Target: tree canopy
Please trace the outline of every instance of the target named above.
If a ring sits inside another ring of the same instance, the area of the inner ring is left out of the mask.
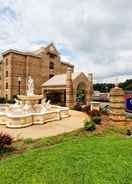
[[[95,91],[96,90],[102,92],[109,92],[112,87],[114,87],[115,84],[111,83],[97,83],[93,85]],[[119,82],[119,86],[122,88],[124,88],[122,89],[126,91],[127,90],[132,90],[132,79],[129,79],[124,82],[120,83]]]

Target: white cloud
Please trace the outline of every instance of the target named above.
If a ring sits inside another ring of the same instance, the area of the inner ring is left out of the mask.
[[[58,48],[63,47],[63,54],[65,59],[70,59],[76,67],[76,70],[81,70],[85,72],[93,72],[97,81],[108,80],[119,76],[120,80],[122,75],[125,77],[131,77],[132,72],[132,61],[131,63],[132,53],[132,2],[129,0],[81,0],[72,0],[68,1],[62,0],[16,0],[0,0],[1,7],[0,8],[0,49],[3,50],[10,48],[23,49],[31,50],[44,45],[52,41],[56,44]],[[70,52],[65,52],[66,48],[70,50]]]

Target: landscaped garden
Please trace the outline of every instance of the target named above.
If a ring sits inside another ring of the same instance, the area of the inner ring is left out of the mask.
[[[111,184],[132,184],[132,139],[118,131],[112,130],[106,130],[103,134],[90,133],[86,131],[82,130],[76,131],[75,132],[50,138],[35,140],[29,139],[17,141],[13,146],[18,147],[19,151],[13,154],[9,155],[4,154],[3,158],[0,162],[0,183],[3,184],[56,184]]]

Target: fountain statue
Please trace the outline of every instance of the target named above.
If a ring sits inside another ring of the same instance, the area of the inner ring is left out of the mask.
[[[28,77],[27,86],[27,96],[31,96],[34,95],[34,81],[31,77],[31,76]]]

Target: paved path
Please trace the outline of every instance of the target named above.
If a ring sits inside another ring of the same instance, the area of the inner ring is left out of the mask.
[[[22,138],[32,138],[34,139],[42,137],[46,137],[53,136],[64,133],[73,131],[74,130],[78,129],[83,127],[83,122],[88,116],[84,113],[76,111],[70,111],[70,115],[72,115],[68,118],[65,118],[59,121],[48,122],[48,123],[41,125],[34,125],[29,127],[17,129],[11,129],[7,128],[3,125],[0,125],[0,131],[8,133],[14,137],[15,139]]]

